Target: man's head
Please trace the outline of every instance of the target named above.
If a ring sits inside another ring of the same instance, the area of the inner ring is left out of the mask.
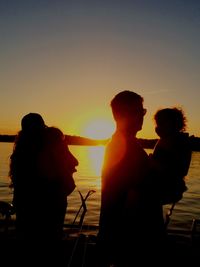
[[[111,105],[113,116],[118,126],[119,127],[124,130],[132,131],[136,132],[142,129],[143,119],[144,114],[145,115],[146,111],[143,107],[143,98],[138,94],[132,91],[124,90],[119,93],[112,99],[111,104]]]

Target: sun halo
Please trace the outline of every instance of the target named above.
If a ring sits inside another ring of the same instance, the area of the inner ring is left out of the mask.
[[[83,131],[84,135],[90,138],[97,139],[105,139],[110,138],[112,134],[114,131],[114,125],[112,121],[104,119],[94,119],[90,121],[89,121],[86,126],[85,126]]]

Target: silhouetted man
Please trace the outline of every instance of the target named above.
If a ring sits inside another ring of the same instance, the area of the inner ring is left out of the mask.
[[[142,128],[143,122],[143,118],[147,111],[143,107],[143,98],[135,92],[125,90],[119,93],[112,99],[111,106],[114,119],[116,123],[116,129],[111,140],[106,149],[102,173],[102,185],[101,206],[99,228],[98,243],[103,262],[111,264],[113,263],[122,264],[119,266],[133,266],[128,264],[136,257],[135,248],[139,252],[146,248],[150,245],[160,226],[156,224],[162,220],[161,207],[154,203],[154,199],[150,197],[149,159],[148,155],[140,145],[137,140],[136,135]]]

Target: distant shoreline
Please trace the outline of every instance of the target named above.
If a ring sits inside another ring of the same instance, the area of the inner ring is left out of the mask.
[[[65,135],[67,144],[70,145],[76,145],[91,146],[106,145],[106,143],[110,140],[108,139],[94,139],[80,136],[70,135]],[[155,145],[158,139],[146,139],[138,138],[138,139],[141,144],[143,148],[150,148],[150,149],[154,148]],[[193,135],[189,137],[191,142],[192,151],[200,151],[200,138]],[[7,142],[11,143],[15,141],[16,135],[0,135],[0,142]]]

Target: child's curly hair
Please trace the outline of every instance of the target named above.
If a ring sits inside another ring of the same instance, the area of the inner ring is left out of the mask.
[[[167,122],[170,122],[170,124],[174,129],[175,130],[183,132],[186,130],[187,124],[187,120],[184,112],[182,108],[178,107],[174,107],[172,108],[167,108],[161,109],[156,112],[154,116],[154,120],[155,120],[158,126],[161,126]]]

